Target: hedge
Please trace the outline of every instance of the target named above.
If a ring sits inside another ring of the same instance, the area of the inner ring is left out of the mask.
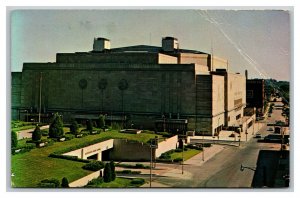
[[[116,171],[116,173],[121,174],[141,174],[141,171],[135,171],[127,170],[124,170],[120,171]]]
[[[100,161],[92,161],[90,162],[82,167],[82,168],[86,170],[97,171],[103,168],[104,168],[104,163]]]
[[[64,159],[68,160],[81,162],[88,163],[90,162],[90,160],[78,158],[79,157],[75,156],[64,155],[51,153],[49,156],[50,157],[55,158]]]
[[[146,182],[145,181],[143,178],[134,178],[133,180],[132,178],[131,184],[135,184],[142,185]]]

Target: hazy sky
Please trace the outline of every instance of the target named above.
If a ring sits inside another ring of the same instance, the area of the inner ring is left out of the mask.
[[[61,10],[18,10],[11,13],[11,71],[21,71],[24,62],[54,62],[57,52],[67,52],[92,51],[93,37],[104,37],[110,39],[112,48],[117,47],[136,45],[146,45],[161,46],[161,38],[167,36],[173,36],[178,38],[180,48],[197,50],[209,53],[213,50],[213,54],[229,60],[230,71],[243,73],[247,68],[250,78],[274,78],[278,80],[290,80],[291,48],[291,35],[290,13],[286,11],[259,10],[243,11],[235,11],[229,10],[225,11],[185,10]]]

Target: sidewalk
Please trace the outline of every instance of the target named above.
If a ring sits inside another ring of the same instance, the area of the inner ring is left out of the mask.
[[[216,144],[218,141],[228,141],[228,143],[233,142],[238,142],[239,140],[239,134],[233,131],[226,131],[222,130],[219,134],[219,138],[218,136],[189,136],[188,139],[188,143],[192,141],[190,140],[208,140],[214,142],[215,140]],[[242,142],[247,140],[248,141],[255,136],[258,131],[264,126],[264,123],[255,122],[254,127],[247,128],[247,134],[248,132],[247,136],[245,132],[241,132],[241,139],[240,141]],[[235,137],[229,137],[233,132],[235,135]]]
[[[32,132],[35,130],[33,129],[28,129],[24,130],[17,132],[18,140],[27,138],[31,138],[32,136]],[[49,127],[49,125],[44,125],[46,126],[41,126],[40,128],[41,130],[46,129],[50,128]]]
[[[205,148],[204,153],[204,162],[203,159],[203,153],[201,152],[188,160],[185,161],[183,167],[183,175],[182,172],[182,165],[178,164],[173,164],[173,167],[162,167],[163,163],[157,163],[157,168],[159,169],[153,169],[152,173],[153,173],[157,176],[169,177],[174,179],[178,179],[182,180],[182,179],[186,180],[190,180],[194,177],[193,176],[188,170],[188,166],[195,166],[199,167],[203,165],[206,161],[210,159],[224,149],[224,146],[218,145],[212,145],[211,147]],[[156,179],[152,179],[151,187],[157,188],[166,187],[171,187],[164,184],[162,184],[156,181],[152,181]],[[144,187],[148,188],[150,187],[150,183],[149,181],[140,187]],[[146,173],[149,173],[149,169],[148,172]]]

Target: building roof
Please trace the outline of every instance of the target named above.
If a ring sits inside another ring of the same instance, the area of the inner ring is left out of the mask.
[[[129,46],[125,47],[113,48],[109,51],[113,52],[153,52],[155,53],[164,52],[162,48],[162,47],[146,45],[137,45],[133,46]],[[186,53],[203,54],[208,54],[203,52],[195,50],[181,49],[177,49],[176,48],[175,53]],[[169,51],[168,53],[170,53]]]

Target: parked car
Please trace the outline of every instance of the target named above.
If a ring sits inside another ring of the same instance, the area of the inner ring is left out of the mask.
[[[257,133],[255,137],[256,138],[262,138],[262,135],[259,133]]]

